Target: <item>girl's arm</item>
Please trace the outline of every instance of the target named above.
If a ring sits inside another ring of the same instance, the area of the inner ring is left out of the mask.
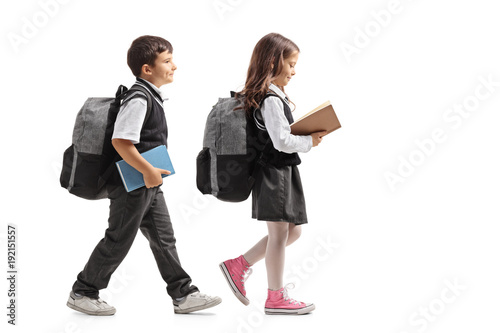
[[[283,103],[278,97],[270,97],[265,99],[261,108],[261,112],[264,123],[275,149],[279,151],[287,153],[304,152],[308,152],[313,146],[313,139],[311,135],[299,136],[291,134],[290,124],[284,114]]]

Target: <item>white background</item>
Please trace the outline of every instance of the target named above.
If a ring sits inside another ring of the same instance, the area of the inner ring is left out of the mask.
[[[2,1],[1,16],[2,111],[1,132],[2,213],[0,246],[5,252],[7,222],[18,226],[18,326],[7,325],[7,280],[0,284],[2,326],[22,332],[271,332],[282,330],[332,332],[497,332],[500,294],[498,189],[500,160],[498,156],[500,88],[498,33],[500,22],[491,0],[460,1],[400,0],[388,17],[392,1],[265,1],[261,0],[181,1],[67,1]],[[112,96],[119,84],[131,85],[135,81],[126,64],[126,52],[133,39],[144,34],[160,35],[174,45],[174,60],[178,67],[174,83],[162,88],[170,100],[165,105],[169,128],[169,150],[177,173],[162,185],[174,224],[181,261],[201,291],[221,296],[224,302],[212,309],[189,315],[175,315],[145,238],[140,234],[103,297],[118,309],[115,317],[95,318],[74,312],[64,305],[72,285],[107,226],[108,201],[90,202],[69,195],[58,183],[62,154],[70,144],[75,115],[88,96]],[[330,99],[344,127],[325,138],[322,144],[302,157],[301,173],[308,205],[309,225],[304,226],[302,238],[287,250],[285,281],[297,283],[291,297],[317,304],[311,315],[297,317],[265,316],[263,312],[267,284],[264,262],[257,263],[246,287],[252,304],[245,308],[231,293],[217,266],[220,261],[240,255],[267,233],[265,223],[250,219],[250,202],[229,205],[198,193],[195,184],[195,158],[201,148],[205,118],[218,97],[242,88],[252,49],[258,40],[268,32],[279,32],[296,42],[301,49],[297,72],[286,91],[297,106],[295,118]],[[451,121],[448,109],[469,103],[469,116]],[[388,172],[401,177],[392,190],[386,178]],[[358,51],[346,57],[340,46],[349,44]],[[443,132],[441,142],[429,144],[435,130]],[[488,89],[481,82],[481,77],[497,83]],[[402,159],[419,165],[402,166]],[[25,38],[17,46],[11,38]],[[217,11],[215,4],[230,6]],[[4,252],[0,266],[7,266]],[[24,27],[36,23],[36,30]],[[415,142],[427,142],[423,149]]]

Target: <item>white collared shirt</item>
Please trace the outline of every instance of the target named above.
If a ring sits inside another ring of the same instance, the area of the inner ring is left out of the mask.
[[[147,111],[147,98],[141,95],[140,97],[134,98],[128,101],[121,107],[116,119],[112,139],[125,139],[129,140],[134,144],[138,144],[140,141],[140,135]],[[159,89],[153,84],[146,80],[144,81],[165,100],[160,89]],[[141,80],[136,82],[136,83],[144,86]],[[161,102],[154,96],[153,96],[162,106],[162,100]],[[134,93],[129,96],[132,96],[137,93]]]
[[[285,93],[275,85],[271,83],[269,89],[276,93],[279,97],[272,96],[265,99],[261,107],[261,112],[264,124],[273,144],[274,148],[279,151],[287,153],[302,152],[308,152],[312,147],[313,142],[311,135],[302,136],[292,135],[290,125],[284,113],[283,103],[280,97],[289,105]]]

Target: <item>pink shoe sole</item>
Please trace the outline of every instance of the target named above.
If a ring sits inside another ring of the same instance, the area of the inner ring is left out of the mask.
[[[235,296],[246,306],[250,303],[249,302],[248,298],[242,294],[234,283],[230,273],[229,272],[224,262],[223,262],[219,264],[219,266],[227,282]]]

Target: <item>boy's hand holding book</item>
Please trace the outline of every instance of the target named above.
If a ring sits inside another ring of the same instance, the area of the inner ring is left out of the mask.
[[[170,175],[171,173],[170,171],[154,167],[151,164],[151,168],[147,168],[149,169],[143,173],[143,176],[146,188],[151,188],[156,187],[162,185],[163,181],[163,179],[162,175]]]
[[[159,146],[140,154],[135,147],[127,140],[123,140],[129,142],[122,146],[120,141],[113,142],[116,150],[124,160],[115,162],[127,192],[129,192],[141,187],[152,188],[162,185],[164,177],[175,174],[175,171],[171,162],[165,145]]]

